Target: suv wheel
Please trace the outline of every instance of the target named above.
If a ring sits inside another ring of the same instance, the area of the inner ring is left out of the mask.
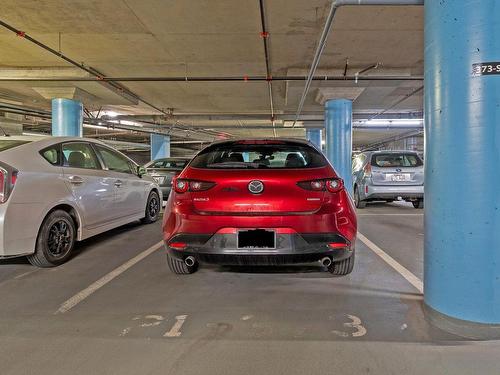
[[[358,187],[356,185],[354,193],[355,204],[356,208],[358,208],[362,209],[366,207],[366,201],[361,200],[361,199]]]
[[[52,212],[45,218],[39,231],[34,254],[28,256],[28,260],[32,265],[40,267],[53,267],[64,263],[71,255],[75,242],[76,235],[76,230],[74,222],[71,216],[66,212],[62,210],[57,210]]]
[[[145,212],[145,217],[141,220],[145,224],[149,224],[155,222],[159,219],[161,208],[161,204],[158,193],[154,191],[152,191],[149,196],[148,198],[146,207]]]

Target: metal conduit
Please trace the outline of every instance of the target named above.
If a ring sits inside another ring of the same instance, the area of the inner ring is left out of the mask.
[[[261,82],[265,81],[269,82],[278,81],[306,81],[309,76],[295,76],[276,76],[272,77],[258,76],[194,76],[190,77],[186,76],[158,77],[104,77],[100,78],[88,77],[80,77],[70,78],[66,77],[56,78],[0,78],[0,82],[99,82]],[[395,75],[382,75],[362,76],[350,75],[346,76],[340,75],[325,75],[312,77],[312,81],[423,81],[423,76]]]
[[[263,41],[265,61],[266,72],[266,76],[268,85],[268,91],[270,106],[271,123],[273,128],[273,134],[275,138],[277,136],[275,126],[275,116],[273,94],[273,90],[271,78],[272,76],[270,60],[270,55],[268,43],[269,33],[266,26],[266,19],[264,5],[263,0],[259,0],[259,5],[261,20],[261,36]]]
[[[70,64],[83,70],[95,77],[95,81],[100,82],[106,82],[115,89],[120,92],[128,95],[145,104],[163,114],[168,115],[170,114],[162,109],[147,101],[131,91],[115,82],[116,81],[106,80],[104,75],[94,68],[85,66],[83,63],[79,63],[60,52],[57,51],[45,44],[32,37],[25,32],[16,28],[1,20],[0,21],[0,25],[16,34],[18,36],[29,41],[34,44],[66,61]],[[182,125],[176,125],[177,128],[183,129]],[[210,134],[211,133],[201,130],[200,131]]]
[[[309,72],[306,82],[299,104],[293,126],[294,128],[299,118],[305,102],[305,100],[309,91],[311,83],[317,69],[329,35],[331,30],[336,12],[341,6],[351,5],[356,6],[364,5],[379,6],[400,6],[421,5],[425,4],[423,0],[333,0],[332,5],[321,35],[316,50]]]
[[[83,123],[87,125],[101,126],[110,129],[114,129],[131,131],[139,133],[169,135],[183,137],[190,137],[203,138],[202,141],[210,142],[215,140],[215,135],[207,134],[203,128],[192,128],[186,127],[184,130],[177,127],[169,126],[162,126],[152,123],[148,123],[149,127],[139,127],[112,122],[101,119],[91,118],[84,118]],[[50,120],[52,117],[50,112],[38,110],[35,112],[31,110],[24,110],[0,104],[0,110],[1,112],[18,114],[30,116],[46,120]],[[142,121],[136,121],[139,123],[147,123]],[[187,133],[194,134],[191,136]],[[197,135],[194,133],[202,133]]]

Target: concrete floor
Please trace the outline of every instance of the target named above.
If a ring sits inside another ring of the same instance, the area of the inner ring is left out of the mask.
[[[129,225],[78,245],[78,253],[69,263],[54,269],[34,269],[23,260],[0,261],[0,374],[51,374],[218,374],[431,374],[498,374],[498,357],[500,342],[473,342],[451,335],[429,326],[422,313],[422,296],[409,282],[360,241],[357,245],[357,265],[349,277],[332,277],[319,266],[303,266],[280,268],[250,268],[204,267],[196,274],[185,277],[174,276],[166,269],[163,250],[154,251],[111,280],[110,276],[97,285],[102,287],[88,296],[80,294],[81,302],[65,313],[57,312],[63,303],[115,269],[160,241],[160,223],[147,226]],[[405,204],[376,204],[359,212],[359,231],[421,280],[422,276],[423,212]]]

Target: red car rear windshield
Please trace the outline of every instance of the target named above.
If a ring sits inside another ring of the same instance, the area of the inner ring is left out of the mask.
[[[323,155],[312,147],[305,144],[281,141],[279,142],[244,141],[237,141],[226,143],[213,145],[208,147],[195,157],[190,165],[192,167],[210,169],[258,169],[256,168],[277,169],[317,168],[325,166],[327,163]]]

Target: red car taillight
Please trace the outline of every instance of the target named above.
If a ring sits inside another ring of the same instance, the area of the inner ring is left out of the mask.
[[[214,182],[194,180],[184,179],[180,179],[174,178],[173,184],[174,190],[178,193],[184,193],[188,191],[193,192],[205,191],[210,189],[216,185]]]
[[[326,181],[326,187],[329,192],[335,193],[339,191],[343,188],[343,180],[341,179],[331,179]]]
[[[322,179],[305,181],[301,181],[297,183],[298,186],[306,190],[315,191],[322,191],[326,190],[332,193],[335,193],[339,191],[343,188],[343,183],[342,179],[336,178],[332,179]]]

